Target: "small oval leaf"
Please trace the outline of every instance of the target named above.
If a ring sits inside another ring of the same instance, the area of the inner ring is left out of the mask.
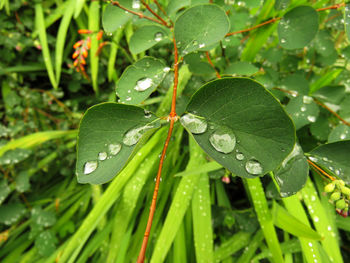
[[[316,36],[319,27],[318,22],[318,15],[315,9],[309,6],[298,6],[285,14],[281,20],[278,25],[278,29],[279,41],[281,46],[286,49],[295,49],[302,48],[308,44]]]
[[[262,175],[276,168],[287,156],[292,151],[295,141],[295,133],[294,126],[291,120],[285,112],[279,102],[260,84],[250,79],[244,78],[225,78],[210,82],[199,89],[192,97],[187,107],[187,112],[196,116],[201,120],[207,122],[207,129],[196,134],[192,134],[197,142],[209,156],[238,176],[251,178],[257,176]],[[191,132],[189,125],[183,125]]]
[[[123,73],[117,84],[116,89],[116,93],[120,98],[120,103],[133,104],[138,104],[145,100],[154,91],[164,78],[166,74],[170,69],[164,65],[162,61],[151,57],[144,57],[132,65],[129,66]]]
[[[160,42],[166,40],[170,41],[169,34],[170,34],[169,30],[166,30],[166,28],[160,26],[152,25],[148,25],[142,27],[135,31],[135,32],[130,39],[129,46],[130,50],[133,54],[137,54],[147,50],[155,45]]]
[[[195,6],[187,10],[179,16],[175,23],[174,30],[175,37],[180,54],[185,55],[196,50],[201,49],[218,42],[224,38],[230,27],[230,22],[224,10],[216,5],[211,5],[205,4]]]
[[[77,154],[76,174],[80,183],[102,184],[110,180],[117,175],[126,164],[136,150],[136,146],[141,143],[142,139],[155,129],[160,127],[159,121],[151,112],[146,112],[141,108],[134,106],[115,103],[102,103],[88,109],[83,118],[80,124],[78,137]]]
[[[103,28],[106,32],[108,35],[108,33],[112,33],[123,26],[128,20],[132,18],[132,14],[129,13],[116,6],[111,3],[106,6],[106,7],[103,13],[102,18],[102,22]],[[119,3],[123,6],[129,9],[132,9],[132,1],[128,0],[119,0]]]

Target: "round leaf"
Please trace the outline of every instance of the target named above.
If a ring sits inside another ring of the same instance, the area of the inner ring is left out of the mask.
[[[295,49],[302,48],[308,44],[316,35],[318,30],[318,15],[315,9],[309,6],[299,6],[286,13],[279,23],[278,28],[279,41],[281,46],[286,49]]]
[[[210,82],[199,89],[193,96],[187,107],[187,112],[194,114],[198,116],[207,123],[207,128],[204,133],[193,134],[194,138],[207,154],[235,174],[244,177],[253,177],[257,175],[262,175],[276,168],[292,150],[295,142],[295,130],[292,122],[279,103],[265,88],[258,83],[250,79],[244,78],[226,78]],[[232,145],[234,141],[232,138],[235,137],[235,147],[231,153],[226,144],[225,151],[219,151],[211,143],[213,137],[220,134]],[[231,137],[231,141],[226,139]]]
[[[233,62],[230,66],[229,65],[226,69],[224,73],[225,74],[229,74],[236,75],[234,74],[241,75],[251,75],[259,71],[259,69],[251,63],[243,61]]]
[[[126,12],[117,6],[114,5],[110,3],[106,7],[103,13],[102,18],[102,25],[106,33],[112,33],[123,26],[132,16],[133,15],[127,12]],[[123,6],[129,9],[132,9],[132,1],[128,0],[119,0],[119,3]],[[134,10],[137,11],[139,10]]]
[[[204,4],[205,5],[198,5],[190,8],[180,15],[176,21],[174,29],[175,37],[180,54],[185,55],[199,49],[203,49],[207,46],[214,44],[224,38],[230,27],[229,20],[224,10],[219,7],[220,6]]]
[[[138,148],[137,145],[141,144],[143,138],[145,137],[156,128],[161,127],[157,118],[149,112],[146,112],[141,108],[134,106],[112,103],[103,103],[92,107],[86,112],[80,124],[78,138],[76,173],[80,183],[102,184],[110,180],[118,174]]]
[[[300,146],[296,143],[293,150],[282,163],[280,167],[275,171],[274,176],[279,186],[280,192],[281,197],[287,197],[292,195],[302,189],[306,182],[309,170],[309,166],[302,150]]]
[[[169,36],[169,32],[163,27],[154,25],[149,25],[140,28],[137,30],[135,32],[130,39],[129,46],[130,50],[133,54],[137,54],[142,52],[152,47],[161,41],[166,40],[170,40]]]
[[[127,68],[123,73],[117,84],[116,88],[116,92],[120,99],[120,103],[133,104],[138,104],[145,100],[156,88],[161,82],[170,68],[166,67],[160,60],[150,57],[145,57],[143,58]]]
[[[350,140],[345,141],[340,141],[332,143],[322,145],[317,147],[308,154],[310,155],[309,159],[330,173],[339,178],[343,180],[348,184],[350,183]]]
[[[349,140],[350,138],[350,127],[346,125],[341,123],[334,128],[329,135],[328,140],[329,143],[344,140]]]

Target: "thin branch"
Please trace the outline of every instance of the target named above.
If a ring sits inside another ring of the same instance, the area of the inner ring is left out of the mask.
[[[146,16],[142,13],[136,12],[125,7],[120,4],[119,1],[111,1],[111,4],[117,6],[122,9],[125,10],[125,11],[135,15],[139,16],[139,18],[144,18],[157,23],[163,25],[163,23],[157,19],[155,19],[151,17]]]
[[[156,180],[155,186],[152,199],[149,215],[143,241],[142,244],[137,261],[137,263],[143,263],[145,259],[145,255],[148,241],[152,225],[154,214],[156,209],[156,205],[159,188],[160,181],[161,179],[161,175],[163,164],[168,146],[171,138],[174,126],[175,121],[177,121],[178,117],[176,113],[176,100],[178,80],[178,64],[179,66],[178,57],[178,53],[175,36],[173,40],[174,46],[174,82],[172,102],[171,107],[171,111],[169,115],[168,120],[170,120],[170,124],[167,137],[164,145],[160,159]]]
[[[307,158],[307,162],[315,169],[321,173],[325,176],[329,178],[329,179],[333,181],[337,179],[331,176],[322,169],[319,167],[314,163],[308,159]]]
[[[279,17],[278,17],[269,20],[257,25],[250,28],[245,29],[233,32],[226,34],[226,36],[229,36],[246,32],[251,31],[257,28],[264,26],[268,24],[273,23],[283,18]],[[316,9],[316,11],[323,11],[333,9],[337,9],[341,7],[345,6],[345,3],[341,3],[339,4],[333,5],[328,7]]]
[[[146,8],[148,10],[157,18],[158,18],[159,22],[160,20],[162,24],[167,27],[169,28],[172,27],[168,25],[167,22],[154,11],[153,11],[147,3],[143,0],[141,0],[142,3]]]
[[[344,124],[348,126],[350,126],[350,123],[345,120],[339,115],[334,111],[317,99],[315,98],[313,98],[316,103],[327,110],[337,118]]]
[[[215,67],[210,57],[210,55],[208,51],[204,52],[206,53],[206,56],[209,63],[215,71],[216,73],[217,78],[221,78],[221,76]]]
[[[160,11],[161,11],[166,17],[167,15],[165,11],[162,7],[157,0],[153,0],[154,2],[157,6]]]

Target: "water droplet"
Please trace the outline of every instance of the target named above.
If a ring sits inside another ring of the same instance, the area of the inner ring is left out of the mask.
[[[102,161],[105,160],[106,160],[107,156],[107,153],[105,152],[100,152],[98,155],[98,159]]]
[[[243,153],[238,152],[236,155],[236,159],[242,161],[240,160],[244,160],[245,156],[244,157]]]
[[[205,46],[205,44],[203,43],[201,44],[199,44],[199,48],[204,48]]]
[[[132,8],[135,9],[140,9],[141,6],[140,1],[141,0],[133,0],[132,4]]]
[[[144,110],[144,117],[147,118],[147,119],[152,117],[152,115],[150,111],[146,110]]]
[[[316,117],[314,116],[307,116],[308,121],[313,122],[315,122],[316,121]]]
[[[131,97],[127,96],[125,100],[127,101],[131,101]]]
[[[163,34],[162,32],[157,32],[158,33],[155,33],[154,39],[157,43],[158,42],[162,40],[164,35]]]
[[[318,162],[318,159],[314,157],[310,156],[311,157],[307,157],[313,162]]]
[[[263,168],[260,162],[254,159],[251,159],[247,161],[245,165],[245,168],[247,172],[253,175],[257,175],[262,174],[263,170]]]
[[[304,106],[302,106],[300,110],[303,112],[305,112],[306,111],[306,107]]]
[[[131,129],[125,135],[123,139],[123,143],[126,145],[131,146],[137,143],[140,139],[144,133],[153,128],[153,126],[149,124],[147,124],[147,125]]]
[[[148,89],[152,86],[153,82],[152,79],[148,78],[143,78],[139,79],[136,83],[136,86],[133,88],[137,91],[144,91]]]
[[[308,96],[303,96],[303,103],[308,104],[309,104],[313,101],[312,97]]]
[[[192,114],[188,113],[188,114],[183,115],[180,119],[181,124],[185,127],[192,133],[196,134],[200,134],[205,132],[207,128],[207,124],[206,120],[202,117],[196,116]]]
[[[117,143],[115,144],[110,144],[108,147],[109,151],[111,155],[117,155],[120,151],[122,146],[120,145],[122,144]]]
[[[340,137],[340,139],[344,140],[346,138],[346,134],[341,134]]]
[[[84,174],[89,174],[96,170],[96,169],[98,165],[97,161],[89,161],[85,163],[84,168]]]
[[[286,39],[282,38],[281,41],[281,43],[286,43]]]
[[[225,127],[221,127],[215,131],[210,137],[209,140],[212,146],[218,151],[227,154],[233,151],[236,144],[236,138],[234,134],[229,128]]]
[[[165,67],[163,70],[163,72],[168,73],[170,71],[170,67]]]
[[[194,40],[193,43],[194,46],[197,46],[198,45],[198,41],[196,40]]]

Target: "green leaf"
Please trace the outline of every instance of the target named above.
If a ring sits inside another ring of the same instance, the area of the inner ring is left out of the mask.
[[[168,5],[167,7],[167,11],[168,15],[172,17],[178,10],[185,7],[190,5],[190,0],[170,0]]]
[[[7,180],[3,179],[0,182],[0,206],[6,198],[11,192],[11,190],[9,186],[8,185]]]
[[[296,129],[297,130],[306,125],[315,122],[317,117],[318,117],[319,111],[317,104],[313,101],[312,97],[306,96],[299,96],[295,98],[292,98],[289,102],[286,107],[286,111],[289,113],[292,118],[295,125]]]
[[[321,240],[322,238],[318,233],[309,226],[306,225],[287,211],[286,209],[274,202],[273,204],[273,208],[272,212],[274,221],[274,224],[278,227],[289,233],[299,237],[302,237],[315,240]]]
[[[242,177],[253,177],[264,174],[276,168],[292,150],[295,142],[295,134],[294,127],[292,122],[276,99],[260,84],[250,79],[244,78],[225,78],[210,82],[199,89],[192,97],[187,107],[188,114],[183,116],[180,120],[186,129],[193,133],[195,139],[208,155],[235,174]]]
[[[175,22],[174,30],[175,38],[177,42],[177,46],[181,55],[186,55],[186,54],[216,43],[223,39],[226,34],[229,30],[230,25],[229,20],[224,10],[218,6],[205,4],[207,5],[198,5],[190,8],[181,14]]]
[[[21,193],[22,193],[29,190],[30,188],[29,175],[27,171],[22,171],[17,175],[15,179],[16,185],[16,190]]]
[[[297,73],[288,76],[281,81],[280,87],[283,89],[285,89],[296,92],[296,96],[297,94],[302,95],[307,95],[309,91],[309,83],[305,78],[305,77],[300,74],[297,74]]]
[[[55,245],[58,241],[53,232],[49,230],[47,230],[43,232],[35,239],[35,246],[38,250],[39,254],[45,257],[49,257],[56,249],[56,245]]]
[[[130,39],[129,46],[130,50],[133,54],[137,54],[147,50],[155,45],[160,42],[169,41],[171,41],[171,38],[169,36],[170,32],[164,27],[159,26],[155,25],[148,25],[146,26],[140,27],[139,29],[135,31],[135,32]]]
[[[237,75],[251,75],[259,71],[259,69],[255,66],[252,64],[248,62],[243,61],[241,62],[235,62],[229,65],[224,72],[224,74]]]
[[[32,152],[31,150],[18,148],[16,149],[5,152],[5,154],[0,157],[0,165],[3,165],[16,164],[28,158]]]
[[[323,87],[328,85],[331,84],[332,81],[337,78],[339,74],[344,70],[342,69],[334,69],[336,70],[328,71],[328,72],[324,74],[314,82],[311,84],[309,94],[311,94]]]
[[[31,212],[32,214],[32,223],[33,223],[41,227],[41,228],[48,227],[49,227],[55,224],[56,220],[56,216],[54,212],[52,211],[47,211],[43,210],[39,207],[34,207]]]
[[[276,10],[282,10],[287,8],[290,2],[290,0],[276,0],[275,3],[274,7],[275,7]]]
[[[330,173],[343,180],[348,184],[350,183],[350,139],[345,141],[340,141],[332,143],[321,145],[312,150],[309,154],[310,155],[309,159]]]
[[[309,167],[307,161],[301,148],[298,143],[296,143],[293,150],[282,163],[280,167],[275,171],[274,176],[279,186],[280,194],[283,197],[287,197],[292,195],[299,191],[305,185],[309,171]]]
[[[165,66],[162,61],[159,60],[152,57],[145,57],[131,65],[124,71],[117,84],[116,89],[116,93],[120,98],[120,103],[133,104],[138,104],[140,103],[150,96],[150,95],[156,88],[161,82],[170,68]]]
[[[156,128],[160,127],[159,121],[153,114],[146,112],[141,108],[134,106],[112,103],[102,103],[89,108],[85,114],[80,124],[78,138],[76,173],[80,183],[102,184],[110,180],[118,174],[139,147],[135,147],[141,143],[142,138]]]
[[[350,138],[350,127],[344,124],[339,124],[333,129],[329,135],[328,140],[329,144],[330,143],[343,140],[349,140]]]
[[[299,6],[286,13],[279,23],[278,28],[279,42],[282,47],[286,49],[295,49],[302,48],[311,42],[311,41],[316,35],[319,27],[318,22],[318,15],[315,9],[309,6]]]
[[[313,93],[313,96],[324,102],[328,102],[330,103],[339,105],[340,103],[343,99],[345,95],[345,86],[339,85],[335,86],[325,86]]]
[[[119,28],[121,28],[133,15],[127,12],[126,12],[120,8],[110,3],[106,7],[103,13],[102,18],[102,24],[103,28],[107,34],[113,33],[115,31]],[[132,1],[128,0],[119,0],[118,2],[123,6],[129,9],[132,9]],[[138,10],[133,10],[136,11]]]
[[[215,74],[215,71],[212,66],[208,63],[204,54],[202,53],[204,52],[196,52],[189,54],[184,57],[186,64],[188,64],[189,68],[192,73],[201,75],[210,74]]]
[[[7,204],[0,206],[0,223],[2,223],[8,226],[9,226],[15,223],[25,214],[26,210],[25,206],[23,204],[19,203],[10,203],[12,204]]]
[[[346,4],[344,11],[344,23],[346,35],[349,41],[350,41],[350,4],[348,4],[350,3]]]

